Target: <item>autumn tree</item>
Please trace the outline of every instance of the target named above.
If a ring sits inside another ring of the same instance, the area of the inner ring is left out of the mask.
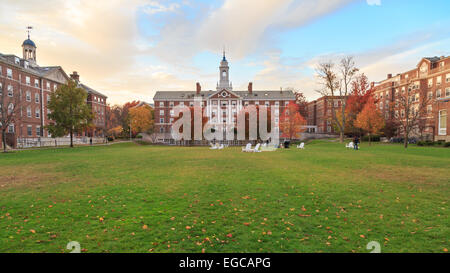
[[[134,107],[130,109],[129,110],[129,117],[132,131],[136,134],[146,132],[150,130],[153,127],[154,123],[153,117],[152,110],[149,106],[142,106],[138,107]]]
[[[357,115],[362,111],[369,100],[373,97],[373,93],[374,89],[369,82],[365,74],[360,74],[352,81],[351,86],[352,90],[347,100],[346,116],[347,122],[347,129],[346,133],[359,134],[363,133],[354,124],[356,120]]]
[[[5,78],[2,77],[0,83],[0,126],[3,148],[3,152],[6,152],[7,144],[7,134],[8,128],[18,122],[21,118],[20,111],[22,103],[22,99],[20,93],[20,83],[11,83],[6,86]]]
[[[51,111],[47,118],[52,122],[46,127],[53,137],[60,137],[69,134],[70,136],[70,147],[73,147],[73,134],[74,132],[89,128],[92,124],[94,116],[86,102],[88,93],[81,88],[77,87],[76,81],[71,80],[66,83],[68,84],[60,85],[55,92],[51,93],[48,108]]]
[[[332,120],[336,127],[337,127],[340,134],[340,142],[343,143],[345,130],[347,125],[346,115],[346,111],[348,96],[351,91],[351,84],[355,77],[358,70],[356,67],[352,57],[345,57],[342,58],[338,67],[336,68],[334,63],[331,61],[319,64],[316,70],[318,75],[319,82],[323,87],[318,91],[322,96],[326,96],[333,100],[338,99],[342,101],[339,107],[335,107],[333,102],[331,105]],[[340,119],[338,114],[336,113],[340,111]]]
[[[139,101],[133,101],[125,103],[122,107],[121,116],[121,121],[124,135],[130,135],[130,121],[129,110],[134,107],[138,105],[141,102]]]
[[[404,147],[407,149],[410,135],[413,131],[418,129],[422,118],[426,116],[427,112],[427,107],[432,99],[426,95],[426,89],[420,87],[420,82],[412,82],[409,78],[404,86],[401,91],[397,91],[395,95],[395,112],[399,119],[398,123],[400,132],[403,134],[404,142]]]
[[[370,98],[362,110],[357,116],[355,122],[355,126],[362,129],[368,133],[369,141],[369,145],[371,145],[371,136],[379,133],[384,126],[384,119],[382,115],[377,108],[374,102],[374,99]]]
[[[296,139],[300,138],[300,134],[306,130],[305,125],[306,125],[306,121],[299,112],[299,106],[295,103],[290,102],[285,109],[280,117],[280,129],[282,132],[282,137],[290,139]]]
[[[289,90],[293,92],[295,96],[295,102],[298,106],[299,104],[299,112],[302,117],[307,118],[308,114],[307,107],[307,103],[308,103],[305,95],[304,94],[304,93],[297,89],[290,87],[284,89]]]
[[[123,126],[123,107],[119,105],[107,105],[105,113],[106,125],[106,129],[108,133],[108,135],[114,135],[115,138],[121,134],[122,134]],[[120,131],[118,131],[119,129],[120,127]]]

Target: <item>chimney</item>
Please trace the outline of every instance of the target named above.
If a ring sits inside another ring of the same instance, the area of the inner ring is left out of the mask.
[[[388,74],[387,76],[387,80],[388,79],[392,78],[392,74]]]
[[[375,82],[371,82],[370,86],[372,89],[375,85]]]
[[[70,75],[70,78],[76,81],[77,82],[79,82],[79,77],[80,77],[78,73],[75,71]]]
[[[253,90],[252,82],[249,82],[248,87],[248,92],[251,94]]]
[[[196,85],[196,93],[197,95],[200,94],[201,90],[201,86],[200,83],[197,82]]]

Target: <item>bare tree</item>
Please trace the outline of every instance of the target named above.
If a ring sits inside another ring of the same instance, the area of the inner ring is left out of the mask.
[[[20,91],[20,84],[14,89],[15,85],[9,84],[7,86],[5,79],[1,77],[0,86],[0,127],[2,138],[3,152],[6,152],[7,145],[6,140],[6,136],[9,126],[19,122],[21,118],[20,112],[21,108],[22,101]]]
[[[400,91],[396,93],[395,105],[395,109],[400,113],[399,122],[398,122],[400,131],[403,135],[404,139],[404,147],[407,148],[408,146],[409,138],[411,134],[414,130],[421,130],[420,127],[424,126],[421,124],[423,119],[427,114],[427,107],[431,100],[427,95],[425,90],[416,85],[408,79],[407,82],[406,87]]]
[[[318,92],[323,96],[331,97],[332,103],[331,102],[332,120],[340,132],[340,142],[343,143],[344,139],[344,134],[346,127],[346,118],[345,114],[347,105],[347,101],[351,88],[351,83],[354,79],[358,70],[356,67],[352,57],[343,57],[336,72],[335,69],[335,64],[331,61],[319,64],[316,70],[318,74],[319,81],[322,87]],[[333,103],[337,96],[342,102],[340,107],[336,107]],[[340,111],[340,116],[336,115],[336,111]]]

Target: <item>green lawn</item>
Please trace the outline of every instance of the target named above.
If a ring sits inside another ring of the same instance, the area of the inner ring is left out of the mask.
[[[443,252],[450,247],[449,208],[450,186],[450,149],[412,146],[406,150],[399,145],[363,145],[360,151],[346,150],[343,144],[316,141],[307,145],[305,150],[290,149],[256,154],[241,153],[239,148],[230,148],[220,151],[205,148],[142,146],[130,143],[109,146],[25,151],[0,155],[0,252],[68,252],[65,247],[69,241],[78,241],[83,251],[92,252],[346,252],[370,252],[365,248],[369,241],[379,241],[382,252]]]

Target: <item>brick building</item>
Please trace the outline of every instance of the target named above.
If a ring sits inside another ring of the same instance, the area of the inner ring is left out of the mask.
[[[333,126],[332,113],[333,107],[337,113],[342,105],[344,97],[340,96],[324,96],[316,100],[312,101],[307,104],[307,121],[308,129],[310,133],[328,134],[334,134],[336,133]],[[312,128],[316,125],[316,129]]]
[[[417,108],[420,102],[424,99],[428,101],[426,113],[419,118],[424,123],[422,134],[429,139],[450,141],[450,131],[449,133],[450,122],[447,116],[449,112],[450,102],[450,57],[432,57],[430,58],[422,58],[418,64],[414,69],[396,75],[388,74],[387,78],[375,85],[374,94],[377,107],[387,119],[392,118],[401,120],[405,118],[405,114],[399,106],[398,97],[408,89],[413,102]],[[418,128],[412,134],[417,137],[420,133]]]
[[[233,90],[232,84],[229,79],[229,67],[224,52],[224,55],[219,67],[220,81],[217,83],[216,90],[202,91],[199,83],[197,82],[196,91],[157,91],[154,97],[155,117],[156,132],[158,132],[158,141],[165,142],[172,142],[171,128],[174,121],[173,111],[173,107],[179,105],[193,106],[195,99],[201,100],[201,104],[203,108],[208,107],[209,109],[207,116],[211,121],[214,118],[225,125],[236,125],[237,119],[237,114],[244,106],[253,105],[280,106],[279,113],[282,113],[285,107],[291,102],[295,102],[295,96],[293,92],[280,90],[276,91],[253,91],[253,83],[249,83],[247,91],[237,91]],[[275,122],[279,122],[278,118],[275,118]]]
[[[10,54],[0,54],[0,97],[0,107],[18,107],[14,117],[14,123],[9,126],[7,132],[7,144],[11,147],[17,147],[19,143],[28,143],[24,146],[40,146],[44,140],[52,136],[43,128],[50,123],[47,117],[49,111],[47,107],[50,97],[51,92],[55,91],[59,85],[66,83],[70,78],[60,66],[39,66],[37,63],[36,45],[29,37],[22,44],[23,58]],[[96,114],[94,122],[95,128],[90,132],[84,132],[83,135],[87,135],[91,133],[95,136],[103,135],[103,131],[105,127],[105,116],[106,96],[94,90],[79,82],[79,77],[75,71],[73,75],[81,88],[85,89],[88,93],[88,98],[87,103],[92,106],[92,110]],[[0,137],[0,146],[2,145],[2,141]]]

